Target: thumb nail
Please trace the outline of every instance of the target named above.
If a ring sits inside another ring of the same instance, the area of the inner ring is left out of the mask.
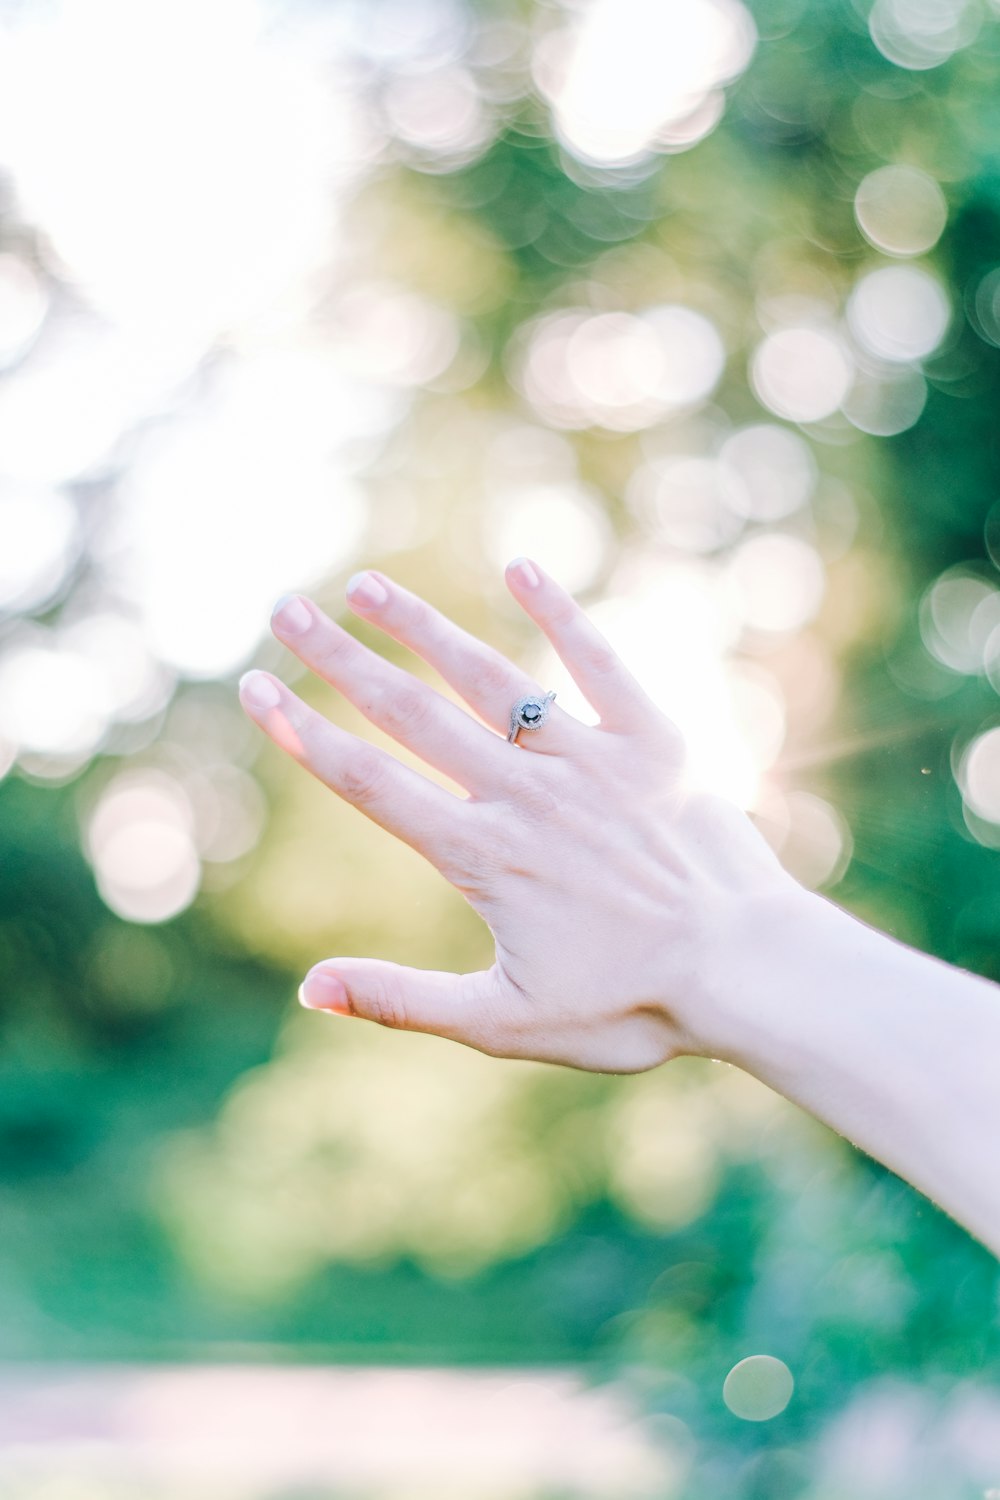
[[[348,992],[341,979],[329,969],[317,967],[309,971],[299,989],[299,1003],[308,1008],[323,1009],[346,1015],[351,1014]]]

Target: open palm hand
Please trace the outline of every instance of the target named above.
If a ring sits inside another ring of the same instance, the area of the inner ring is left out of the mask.
[[[378,726],[468,791],[462,799],[375,746],[332,724],[271,675],[254,670],[240,682],[243,707],[274,741],[343,798],[427,857],[485,919],[495,939],[496,958],[490,969],[467,974],[412,969],[381,960],[345,956],[324,960],[307,974],[300,993],[304,1004],[401,1028],[436,1033],[498,1056],[528,1057],[606,1072],[641,1072],[684,1052],[705,1052],[711,951],[727,905],[743,894],[794,884],[742,810],[686,785],[684,742],[573,598],[539,567],[520,558],[505,573],[515,598],[542,630],[599,716],[598,725],[584,725],[552,702],[543,726],[507,740],[512,705],[522,696],[546,694],[522,669],[382,573],[359,574],[347,586],[351,609],[424,658],[479,717],[369,649],[300,595],[280,600],[271,623],[277,637]]]

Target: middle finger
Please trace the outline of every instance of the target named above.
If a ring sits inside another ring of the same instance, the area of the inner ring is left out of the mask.
[[[367,572],[350,580],[347,593],[350,608],[426,660],[490,725],[507,735],[513,703],[523,695],[539,693],[539,684],[499,651],[469,633],[430,604],[384,574]],[[552,701],[544,729],[537,733],[521,733],[517,748],[562,757],[580,744],[580,736],[592,733],[589,728]],[[370,592],[373,583],[382,597]]]

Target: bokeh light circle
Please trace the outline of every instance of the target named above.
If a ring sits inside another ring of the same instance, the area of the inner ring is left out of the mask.
[[[960,758],[957,775],[959,787],[964,803],[977,816],[991,823],[1000,824],[1000,727],[994,727],[978,735],[965,749]]]
[[[794,431],[763,422],[738,430],[724,442],[720,454],[727,500],[736,513],[756,521],[772,521],[781,519],[799,510],[808,503],[814,491],[818,475],[817,465],[809,444]]]
[[[713,392],[723,372],[726,357],[723,342],[713,322],[703,314],[683,305],[667,304],[649,308],[641,316],[656,335],[663,353],[664,367],[657,392],[665,410],[678,409],[704,399]]]
[[[355,285],[341,298],[337,308],[337,324],[343,356],[356,371],[390,385],[409,387],[422,385],[440,375],[452,361],[459,347],[459,328],[451,311],[392,282],[363,282]]]
[[[682,7],[658,0],[593,0],[579,11],[576,23],[553,29],[537,51],[535,73],[539,89],[551,101],[557,135],[578,158],[606,167],[630,163],[663,146],[675,150],[702,137],[719,116],[718,87],[739,75],[751,60],[757,33],[749,11],[737,0],[686,0]]]
[[[101,611],[81,616],[65,625],[59,632],[62,647],[93,663],[100,675],[110,712],[116,721],[127,723],[142,721],[163,708],[170,697],[174,684],[174,677],[150,652],[144,633],[136,622],[111,611]]]
[[[941,188],[933,178],[916,168],[903,165],[888,165],[869,173],[858,186],[854,203],[856,219],[862,232],[871,244],[885,253],[898,256],[918,255],[931,249],[940,237],[947,220],[947,205]]]
[[[802,538],[779,532],[760,532],[741,543],[727,564],[726,579],[737,596],[737,607],[746,625],[760,631],[791,632],[800,628],[815,616],[821,604],[825,589],[825,572],[822,561],[814,548]]]
[[[847,307],[848,325],[859,344],[881,359],[894,362],[909,362],[924,358],[936,348],[946,332],[950,319],[949,301],[942,285],[926,271],[912,264],[879,268],[863,276],[852,291]]]
[[[700,553],[712,551],[733,541],[742,529],[743,519],[729,502],[725,471],[719,463],[707,457],[694,455],[649,461],[634,471],[626,490],[626,501],[650,536],[682,551]]]
[[[734,1415],[748,1421],[763,1421],[772,1419],[786,1409],[793,1395],[794,1381],[791,1371],[784,1362],[770,1355],[752,1355],[742,1360],[729,1371],[723,1386],[723,1401]]]
[[[252,776],[235,766],[220,764],[185,776],[182,785],[192,811],[192,837],[198,853],[205,863],[222,864],[238,859],[256,846],[263,828],[266,815],[266,804],[260,786]]]
[[[980,11],[976,0],[875,0],[869,15],[869,29],[872,40],[883,56],[898,66],[912,70],[927,70],[941,65],[957,51],[975,39],[980,25]]]
[[[842,404],[842,412],[858,430],[874,436],[893,436],[910,429],[919,421],[926,405],[928,391],[927,382],[919,369],[903,365],[884,365],[877,369],[858,371],[853,384]]]
[[[834,884],[842,878],[850,863],[854,846],[851,831],[840,811],[825,799],[804,790],[793,790],[785,794],[772,786],[763,788],[752,809],[762,831],[789,874],[809,889],[817,889]]]
[[[1000,622],[1000,589],[979,570],[965,565],[957,565],[941,574],[925,591],[920,601],[918,612],[921,637],[925,648],[937,660],[954,671],[969,674],[982,673],[989,639]]]
[[[95,663],[58,645],[52,633],[46,632],[8,649],[0,659],[0,735],[23,749],[44,755],[72,757],[87,756],[98,747],[107,728],[110,709],[106,686]]]
[[[833,333],[810,327],[785,328],[770,335],[759,345],[752,358],[750,372],[751,383],[759,400],[778,416],[800,423],[820,421],[837,410],[850,388],[853,372],[851,361],[840,341]]]
[[[199,891],[201,866],[193,835],[194,821],[190,802],[178,783],[161,772],[145,770],[123,773],[105,789],[91,815],[85,831],[85,848],[94,870],[98,890],[109,908],[128,921],[159,924],[185,910]]]
[[[660,305],[636,314],[620,312],[596,313],[579,307],[548,314],[519,330],[509,352],[513,382],[546,422],[569,430],[598,425],[618,432],[636,431],[649,426],[671,412],[694,406],[711,394],[722,375],[726,353],[717,329],[707,317],[683,305]]]
[[[1000,266],[990,271],[979,281],[971,298],[970,316],[973,326],[982,338],[993,345],[1000,346]]]
[[[400,73],[389,82],[383,100],[386,115],[397,139],[417,152],[440,160],[442,167],[451,170],[471,160],[484,149],[490,138],[490,124],[472,76],[464,67],[446,66],[433,69]]]
[[[506,488],[489,497],[483,513],[483,530],[486,549],[497,568],[502,570],[511,557],[521,555],[533,557],[559,577],[564,588],[574,591],[591,586],[608,560],[614,536],[606,512],[598,496],[576,481],[572,482],[526,485]]]

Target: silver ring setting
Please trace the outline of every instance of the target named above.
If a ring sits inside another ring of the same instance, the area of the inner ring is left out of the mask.
[[[509,731],[506,739],[510,742],[516,742],[520,729],[537,730],[546,722],[549,712],[549,705],[556,695],[555,691],[551,691],[542,698],[532,694],[516,700],[511,709]]]

